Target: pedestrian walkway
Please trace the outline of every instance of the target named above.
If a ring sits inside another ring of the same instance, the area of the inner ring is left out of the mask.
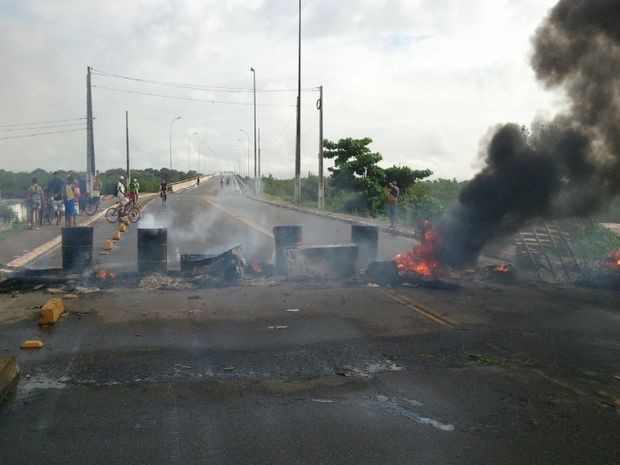
[[[44,224],[38,231],[34,230],[26,230],[10,236],[0,241],[0,264],[5,265],[18,258],[60,237],[61,233],[61,229],[64,225],[64,217],[60,225],[52,224],[53,225]],[[82,214],[77,219],[78,226],[83,226],[90,223],[94,217]],[[115,203],[115,199],[111,198],[106,200],[102,200],[98,213],[104,211],[111,205]]]

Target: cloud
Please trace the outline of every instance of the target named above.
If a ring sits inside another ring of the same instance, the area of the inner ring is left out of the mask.
[[[318,0],[304,3],[302,25],[302,88],[325,86],[325,138],[372,137],[386,164],[428,163],[439,176],[464,178],[472,174],[471,164],[476,158],[478,142],[489,126],[503,120],[527,123],[540,111],[560,105],[559,96],[546,94],[536,83],[528,64],[530,37],[553,1],[534,2],[430,0]],[[297,2],[280,0],[216,1],[118,1],[62,0],[43,2],[28,0],[19,2],[0,1],[0,64],[2,71],[0,125],[84,116],[85,112],[85,75],[87,66],[118,74],[172,82],[252,88],[251,66],[255,67],[258,89],[296,89],[297,79]],[[199,132],[189,147],[191,167],[198,167],[197,145],[204,139],[208,169],[234,169],[247,147],[241,127],[253,135],[252,94],[200,91],[158,86],[94,75],[95,138],[97,166],[103,170],[124,165],[124,111],[129,110],[131,161],[137,168],[168,166],[170,120],[182,114],[172,131],[173,165],[184,170],[187,166],[189,134]],[[295,92],[258,93],[257,103],[283,106],[258,106],[258,119],[263,141],[263,173],[292,177],[294,164]],[[0,141],[0,151],[5,169],[64,168],[85,169],[85,133],[71,133]],[[316,171],[318,144],[317,92],[302,93],[302,172]],[[118,92],[101,87],[222,102],[194,101]]]

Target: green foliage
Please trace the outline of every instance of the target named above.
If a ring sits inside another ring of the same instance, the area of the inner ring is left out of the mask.
[[[270,173],[268,176],[262,178],[262,188],[264,193],[273,196],[277,197],[289,202],[293,201],[294,193],[294,180],[290,179],[275,179]]]
[[[324,140],[324,158],[334,159],[334,167],[328,169],[332,174],[332,179],[336,188],[346,191],[359,193],[343,206],[345,210],[372,214],[373,215],[382,210],[387,196],[384,191],[385,179],[385,171],[377,165],[382,160],[382,156],[377,152],[372,152],[368,146],[372,143],[372,139],[368,138],[359,139],[345,138],[335,142]]]
[[[29,173],[25,172],[14,173],[0,169],[0,192],[3,198],[23,198],[27,189],[31,184],[32,177],[37,177],[40,184],[44,189],[53,178],[53,173],[40,169],[36,169]],[[145,170],[132,170],[131,174],[132,178],[137,178],[140,184],[142,192],[157,192],[162,178],[169,182],[176,182],[197,177],[198,173],[194,171],[184,172],[163,168],[160,170],[149,168]],[[125,169],[119,168],[115,168],[99,174],[99,177],[103,185],[102,194],[114,194],[116,185],[120,176],[126,176]],[[85,179],[87,175],[83,172],[67,171],[60,171],[60,177],[63,181],[70,174],[79,179]]]
[[[385,169],[385,173],[387,181],[395,181],[402,192],[404,192],[411,188],[416,182],[432,175],[432,171],[428,169],[422,170],[413,170],[406,166],[392,166],[392,167]]]
[[[581,220],[562,225],[570,235],[574,253],[580,257],[590,260],[603,258],[612,250],[620,249],[620,236],[609,229],[592,220]]]

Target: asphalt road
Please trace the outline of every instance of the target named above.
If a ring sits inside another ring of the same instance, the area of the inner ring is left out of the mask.
[[[0,408],[0,463],[5,464],[462,464],[618,464],[620,455],[619,301],[617,292],[527,283],[500,284],[471,277],[454,289],[394,288],[327,282],[268,282],[224,288],[175,291],[116,288],[66,301],[68,313],[53,327],[37,328],[35,308],[50,297],[44,290],[0,295],[0,351],[17,354],[23,371],[16,390]],[[260,204],[237,196],[233,191],[217,194],[218,184],[176,194],[166,208],[152,201],[146,209],[142,225],[170,228],[169,257],[172,266],[177,252],[213,252],[240,243],[249,259],[270,259],[274,248],[269,228],[277,224],[303,224],[306,243],[349,241],[349,225]],[[130,229],[109,256],[97,256],[98,266],[135,267],[135,227]],[[382,235],[380,253],[384,258],[409,245],[407,240]],[[20,342],[39,337],[47,344],[39,351],[18,351]]]

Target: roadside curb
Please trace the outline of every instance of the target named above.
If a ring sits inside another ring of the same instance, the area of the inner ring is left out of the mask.
[[[284,204],[266,200],[244,193],[244,196],[255,201],[269,205],[300,212],[309,214],[320,217],[343,222],[349,224],[355,224],[373,226],[377,226],[381,232],[397,236],[400,236],[417,240],[415,233],[413,231],[400,228],[392,228],[363,221],[345,217],[332,213],[327,213],[288,204]]]

